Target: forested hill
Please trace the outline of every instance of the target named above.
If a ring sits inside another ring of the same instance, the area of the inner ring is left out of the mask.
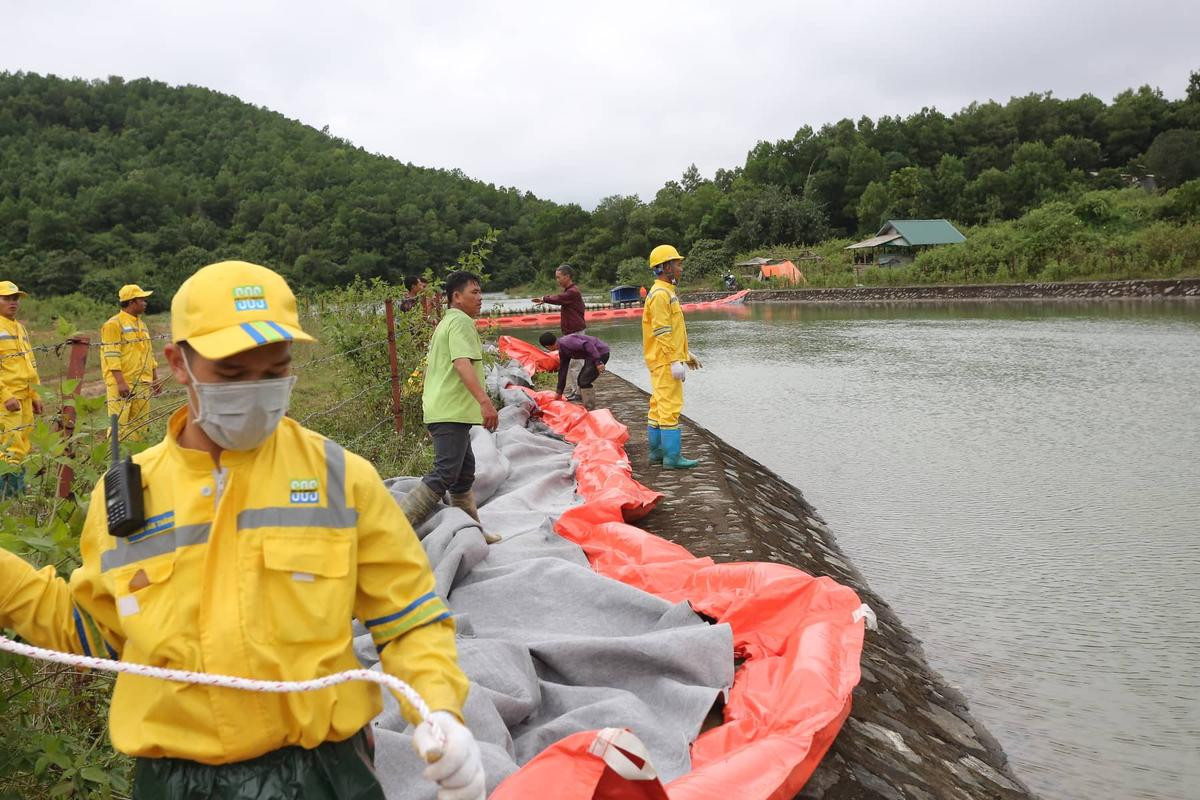
[[[197,267],[223,257],[238,257],[278,266],[302,286],[335,286],[356,274],[391,278],[449,264],[490,226],[505,230],[493,257],[497,279],[532,271],[530,225],[540,211],[554,206],[531,195],[470,180],[458,172],[420,168],[373,154],[276,113],[200,87],[174,88],[152,80],[86,82],[4,72],[0,81],[0,272],[41,294],[81,293],[110,298],[120,285],[136,278],[168,294]]]
[[[1088,191],[1126,186],[1132,177],[1153,174],[1163,189],[1200,177],[1200,73],[1193,72],[1184,99],[1170,99],[1153,87],[1125,90],[1108,103],[1091,95],[1062,100],[1048,93],[974,104],[949,115],[930,107],[906,116],[848,119],[753,147],[742,165],[704,177],[693,166],[647,201],[626,194],[604,198],[592,212],[467,179],[461,172],[419,168],[377,155],[272,112],[199,87],[175,88],[149,80],[83,81],[0,72],[0,279],[10,278],[44,295],[79,291],[101,299],[129,280],[145,281],[166,295],[195,268],[218,258],[241,257],[276,266],[302,287],[336,286],[357,275],[392,279],[430,267],[440,272],[490,226],[504,231],[488,265],[496,288],[523,282],[567,260],[597,283],[637,274],[653,244],[674,242],[692,257],[693,267],[726,264],[734,253],[764,246],[800,244],[873,231],[886,218],[945,217],[963,226],[1017,218],[1053,200],[1076,200]]]

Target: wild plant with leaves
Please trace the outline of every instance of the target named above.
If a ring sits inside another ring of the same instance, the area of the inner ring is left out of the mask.
[[[5,731],[0,740],[0,798],[68,797],[109,799],[128,796],[130,760],[109,747],[106,720],[112,680],[107,674],[84,674],[71,669],[0,653],[0,718],[5,719]],[[68,437],[56,428],[61,418],[39,417],[30,433],[32,452],[23,465],[29,480],[25,494],[0,500],[0,546],[67,577],[80,562],[79,539],[90,491],[106,468],[108,454],[105,397],[79,397],[72,400],[76,415],[75,431]],[[59,409],[78,387],[77,380],[65,380],[58,386],[38,386],[46,409]],[[64,468],[73,470],[76,494],[58,497],[59,474]],[[13,469],[13,465],[0,464],[0,470]]]

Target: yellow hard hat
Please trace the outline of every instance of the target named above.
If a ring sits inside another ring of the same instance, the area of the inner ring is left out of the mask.
[[[14,295],[27,296],[27,293],[19,289],[17,285],[11,281],[0,281],[0,297]]]
[[[311,341],[315,340],[300,328],[295,296],[282,276],[265,267],[241,261],[227,261],[203,267],[184,282],[174,296],[172,303],[172,341],[187,341],[202,357],[217,360],[263,345],[284,341]]]
[[[652,251],[649,258],[649,265],[652,269],[666,262],[676,260],[682,260],[683,258],[674,246],[664,244],[655,247]]]
[[[154,293],[151,291],[146,291],[137,285],[130,284],[122,287],[119,291],[119,301],[123,303],[135,299],[147,297]]]

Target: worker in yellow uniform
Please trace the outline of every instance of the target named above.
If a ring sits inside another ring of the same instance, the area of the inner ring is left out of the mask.
[[[37,572],[19,557],[0,549],[0,625],[43,647],[177,669],[282,681],[311,679],[360,667],[352,646],[352,617],[360,620],[373,637],[384,670],[410,684],[433,710],[432,721],[421,722],[413,741],[429,743],[435,725],[446,738],[439,758],[424,770],[444,797],[483,800],[484,779],[478,746],[460,716],[469,683],[457,663],[454,620],[436,589],[427,557],[407,520],[369,462],[285,416],[296,377],[290,375],[293,342],[312,340],[299,326],[295,299],[284,279],[267,268],[243,262],[224,262],[200,269],[181,286],[172,303],[172,342],[164,352],[173,376],[188,389],[188,405],[172,417],[163,441],[133,457],[140,467],[145,509],[144,526],[122,539],[109,534],[103,480],[92,496],[81,538],[82,565],[64,582],[51,566]],[[108,720],[113,747],[136,758],[133,798],[346,798],[382,800],[367,727],[382,707],[379,687],[355,681],[308,693],[271,694],[198,686],[121,673],[116,682]],[[401,699],[402,710],[416,723],[415,712]]]
[[[24,490],[25,476],[22,464],[31,449],[29,433],[35,417],[44,411],[35,387],[40,383],[36,361],[28,332],[22,324],[16,320],[21,298],[28,295],[10,281],[0,281],[0,463],[0,498],[22,494]]]
[[[699,461],[682,457],[679,419],[683,406],[683,385],[688,369],[697,369],[702,365],[689,351],[685,322],[675,287],[682,274],[683,258],[673,245],[659,245],[651,252],[649,263],[656,279],[646,297],[643,311],[642,330],[644,359],[650,372],[652,391],[649,403],[648,430],[650,461],[672,470],[696,467]]]
[[[100,351],[107,393],[108,415],[119,415],[120,429],[131,439],[141,439],[143,423],[149,416],[150,395],[157,391],[157,364],[148,327],[141,318],[147,309],[147,298],[154,294],[136,285],[125,285],[119,291],[120,311],[102,326]]]

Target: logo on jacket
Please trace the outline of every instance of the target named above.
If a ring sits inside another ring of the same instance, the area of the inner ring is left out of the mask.
[[[240,312],[245,311],[267,310],[268,306],[265,296],[265,291],[261,285],[248,285],[234,288],[233,295],[235,302],[235,310]]]
[[[309,479],[305,480],[292,480],[290,484],[290,502],[293,504],[315,504],[320,502],[319,491],[319,482],[315,479]]]

